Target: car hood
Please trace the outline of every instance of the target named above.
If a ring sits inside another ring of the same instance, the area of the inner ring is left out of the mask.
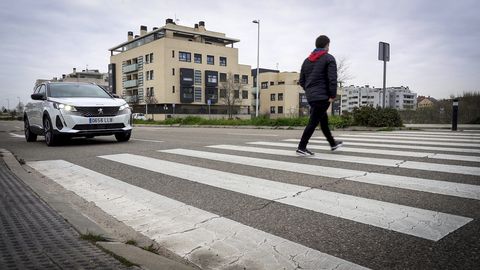
[[[126,102],[125,100],[116,98],[49,98],[50,101],[52,101],[69,105],[80,107],[88,107],[109,106],[120,106],[125,104]]]

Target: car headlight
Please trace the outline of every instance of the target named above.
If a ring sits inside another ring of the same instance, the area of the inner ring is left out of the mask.
[[[129,106],[126,102],[125,104],[119,107],[119,111],[125,110],[125,109],[129,108]]]
[[[70,112],[75,112],[77,111],[75,107],[74,106],[60,103],[54,103],[53,102],[54,108],[64,110]]]

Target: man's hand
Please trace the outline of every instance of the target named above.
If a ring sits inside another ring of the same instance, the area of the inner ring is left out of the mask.
[[[336,99],[334,98],[329,98],[328,102],[329,101],[331,103]]]

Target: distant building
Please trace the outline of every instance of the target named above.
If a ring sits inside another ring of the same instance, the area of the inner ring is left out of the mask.
[[[239,102],[235,103],[234,108],[237,117],[249,117],[251,103],[250,96],[252,78],[250,72],[251,66],[238,64],[238,49],[232,46],[240,40],[228,37],[223,33],[206,30],[205,22],[201,21],[192,27],[178,25],[171,19],[167,19],[165,25],[160,28],[154,27],[149,33],[146,26],[141,26],[139,35],[134,36],[132,32],[128,32],[126,41],[110,49],[111,54],[109,69],[111,91],[121,95],[133,106],[135,111],[144,111],[148,110],[148,114],[154,114],[154,119],[161,120],[178,114],[199,115],[207,115],[211,113],[211,117],[225,117],[229,106],[222,96],[226,91],[222,87],[227,81],[227,74],[233,76],[235,83],[242,83],[242,89],[234,91]]]
[[[371,87],[369,85],[361,86],[352,86],[342,87],[341,106],[341,112],[351,112],[354,108],[364,106],[383,107],[383,89],[379,88]],[[416,109],[417,94],[412,92],[408,87],[390,87],[386,89],[386,107],[394,108],[400,110]]]
[[[97,69],[88,69],[78,72],[76,68],[73,68],[73,72],[69,74],[63,74],[61,78],[54,77],[49,80],[43,79],[39,79],[36,81],[36,85],[45,81],[64,82],[89,82],[94,83],[104,88],[104,89],[108,89],[108,73],[102,73]]]
[[[308,114],[308,104],[306,100],[304,92],[298,83],[299,77],[299,73],[295,72],[281,72],[277,70],[273,70],[261,69],[259,78],[260,96],[260,100],[259,113],[265,115],[270,115],[270,118],[296,117]],[[254,80],[256,80],[256,68],[252,72],[254,76]]]
[[[438,101],[434,98],[429,96],[427,97],[423,96],[419,96],[417,99],[417,108],[426,108],[431,107]]]

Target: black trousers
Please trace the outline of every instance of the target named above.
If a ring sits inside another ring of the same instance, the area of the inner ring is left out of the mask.
[[[314,132],[316,127],[320,124],[321,129],[325,137],[331,146],[333,146],[335,141],[330,131],[328,124],[328,116],[326,112],[330,105],[330,102],[327,100],[323,100],[319,101],[309,102],[311,108],[309,122],[304,131],[300,142],[298,148],[301,149],[305,149],[310,139]]]

